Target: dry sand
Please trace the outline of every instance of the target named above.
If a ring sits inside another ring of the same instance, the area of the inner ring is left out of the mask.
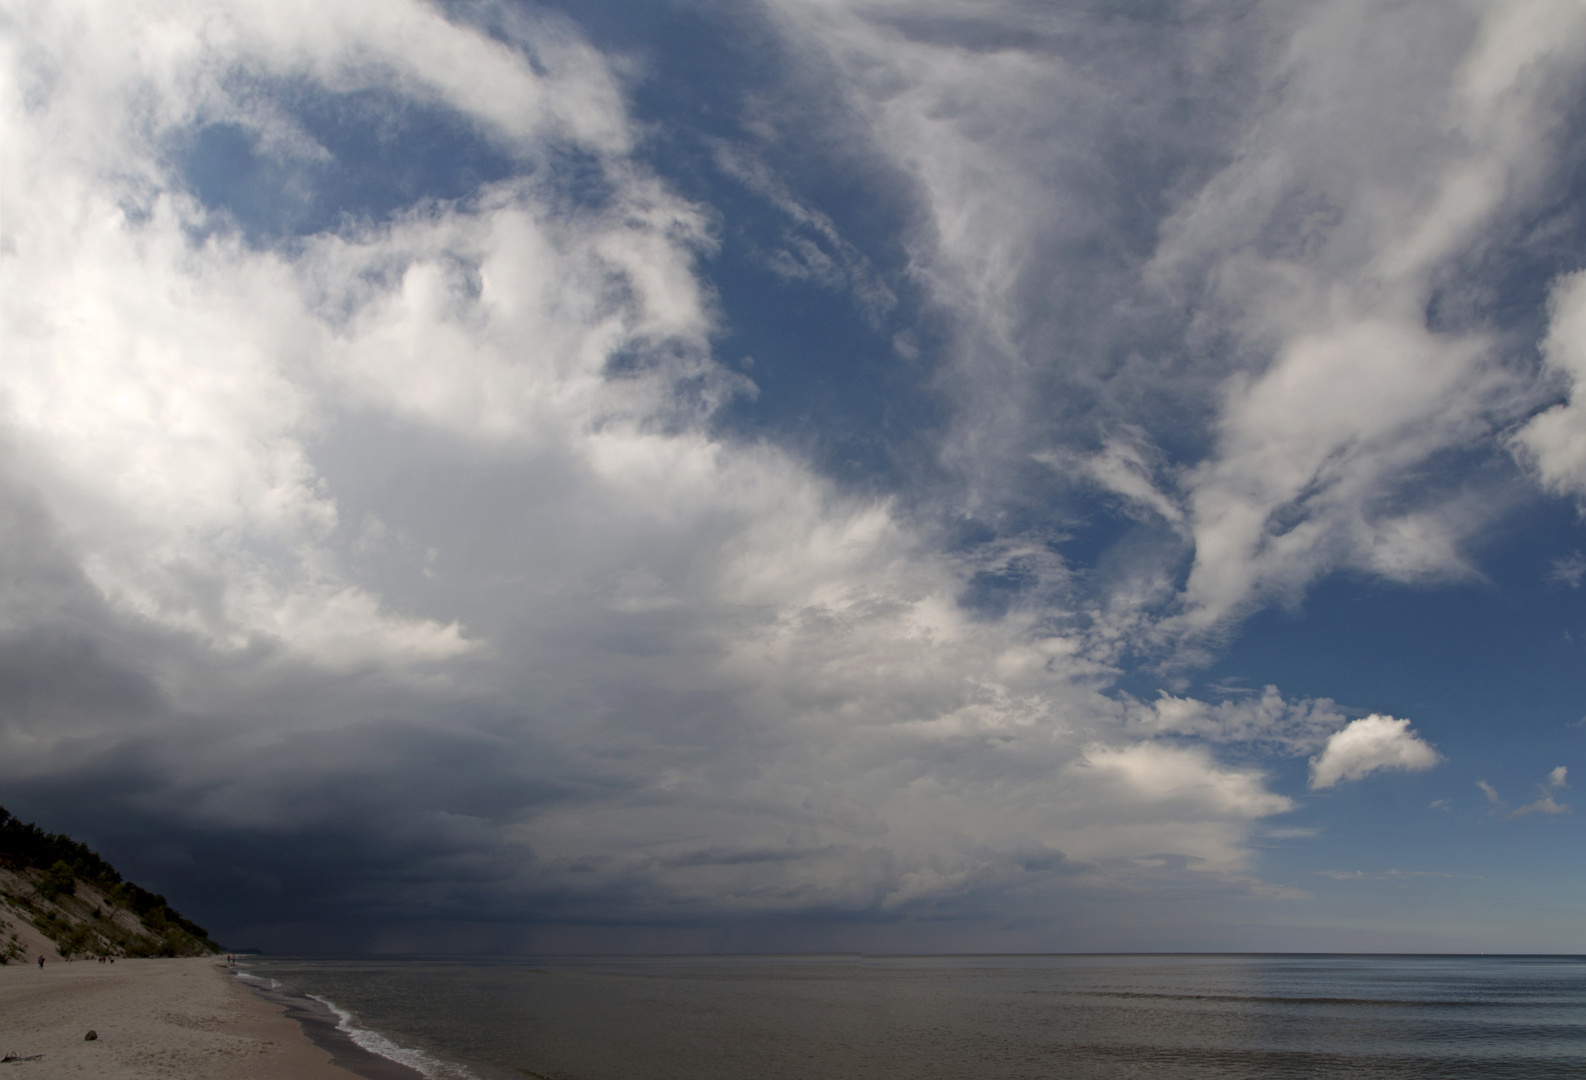
[[[0,1063],[0,1080],[179,1078],[183,1080],[352,1080],[355,1074],[331,1064],[331,1055],[311,1042],[279,1006],[263,1000],[230,977],[224,961],[214,958],[185,959],[118,959],[115,964],[50,959],[42,971],[35,964],[0,966],[0,1055],[41,1058]],[[84,1041],[90,1028],[99,1035],[95,1041]]]

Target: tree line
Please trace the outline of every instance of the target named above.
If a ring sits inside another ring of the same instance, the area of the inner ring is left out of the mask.
[[[41,871],[43,875],[37,886],[46,899],[54,900],[59,895],[70,895],[79,879],[97,886],[115,903],[130,909],[147,925],[169,924],[178,927],[201,942],[209,942],[208,932],[170,907],[166,898],[125,880],[115,868],[88,846],[64,834],[47,832],[33,823],[24,823],[0,805],[0,868]]]

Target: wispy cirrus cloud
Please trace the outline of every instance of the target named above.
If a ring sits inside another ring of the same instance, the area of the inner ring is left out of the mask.
[[[1455,879],[1459,878],[1480,879],[1482,875],[1474,875],[1434,871],[1403,871],[1396,869],[1375,872],[1358,870],[1352,871],[1324,870],[1315,871],[1316,874],[1338,881],[1386,881],[1431,878],[1442,879]]]
[[[1138,567],[1114,585],[1113,603],[1145,607],[1158,641],[1214,635],[1264,603],[1295,600],[1317,578],[1345,567],[1412,584],[1474,577],[1464,546],[1501,512],[1502,498],[1474,475],[1425,484],[1429,464],[1456,452],[1495,451],[1501,432],[1547,399],[1524,357],[1508,354],[1487,323],[1447,307],[1435,326],[1425,316],[1429,297],[1454,294],[1465,254],[1513,228],[1547,191],[1559,154],[1555,125],[1573,92],[1586,29],[1578,13],[1558,4],[1473,5],[1453,15],[1439,3],[1183,12],[1169,35],[1150,19],[1065,7],[857,2],[777,4],[781,18],[866,119],[874,151],[914,180],[921,217],[910,266],[957,322],[961,339],[938,378],[955,403],[954,433],[942,450],[964,477],[966,506],[1021,501],[1018,459],[1028,453],[1082,487],[1100,485],[1180,542],[1136,551],[1136,558],[1190,560],[1184,579]],[[1161,166],[1103,186],[1088,181],[1146,145]],[[1128,243],[1118,217],[1123,205],[1156,207],[1151,230]],[[1155,58],[1123,69],[1095,61],[1116,49]],[[1144,447],[1178,447],[1173,460],[1152,462]],[[1082,416],[1059,413],[1066,401],[1085,403]]]
[[[1559,766],[1551,771],[1547,777],[1536,785],[1539,799],[1510,811],[1508,803],[1502,798],[1496,788],[1485,780],[1477,780],[1476,784],[1492,808],[1490,813],[1494,815],[1503,814],[1503,820],[1514,820],[1534,814],[1556,815],[1570,812],[1570,806],[1557,801],[1557,795],[1567,787],[1567,767]]]
[[[1513,819],[1533,814],[1558,815],[1570,812],[1569,806],[1558,802],[1556,795],[1567,787],[1567,767],[1559,766],[1551,771],[1546,779],[1537,785],[1539,798],[1535,801],[1515,809],[1508,818]]]

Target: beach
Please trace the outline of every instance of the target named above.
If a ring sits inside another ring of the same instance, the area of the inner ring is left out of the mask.
[[[42,971],[35,963],[0,966],[0,1056],[16,1057],[0,1065],[0,1080],[49,1080],[86,1077],[123,1080],[161,1077],[272,1080],[343,1080],[371,1074],[367,1068],[343,1068],[333,1062],[337,1047],[317,1045],[287,1013],[287,1003],[267,1000],[232,977],[225,960],[211,957],[172,959],[118,959],[116,963],[47,961]],[[90,1029],[98,1035],[93,1041],[84,1039]]]

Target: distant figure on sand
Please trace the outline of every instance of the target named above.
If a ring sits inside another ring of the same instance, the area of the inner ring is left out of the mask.
[[[41,953],[38,958],[38,965],[41,970],[43,969],[45,962],[45,958]]]

